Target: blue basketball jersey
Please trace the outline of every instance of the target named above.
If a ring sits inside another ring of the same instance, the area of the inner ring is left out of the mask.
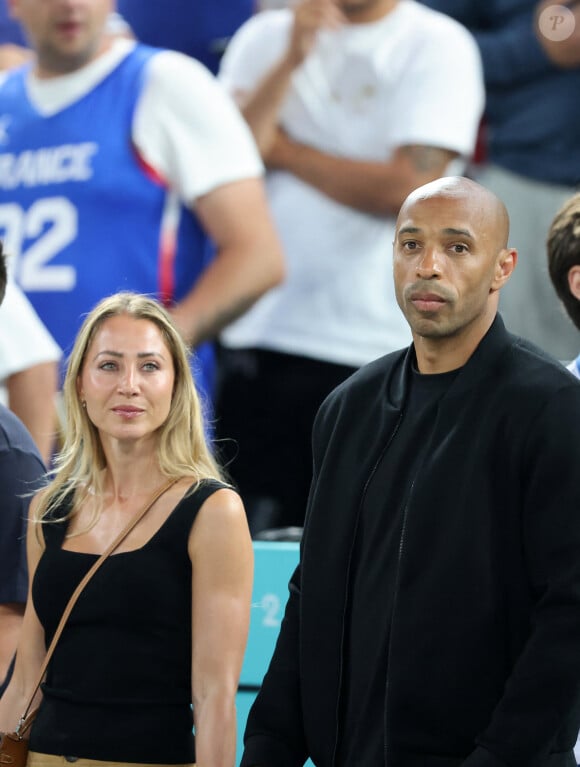
[[[0,88],[0,236],[13,265],[13,274],[67,356],[84,316],[101,298],[120,290],[132,290],[155,296],[168,305],[181,299],[192,287],[206,263],[208,250],[205,236],[194,216],[154,172],[145,166],[132,143],[131,132],[133,117],[149,62],[158,50],[139,44],[94,89],[52,116],[40,115],[26,94],[27,67],[11,73]],[[209,392],[208,377],[211,373],[211,353],[207,347],[200,351],[201,371],[196,371],[200,385]]]

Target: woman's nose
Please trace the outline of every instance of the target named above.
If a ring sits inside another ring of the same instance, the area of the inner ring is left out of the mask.
[[[138,377],[138,372],[132,367],[128,367],[123,372],[120,378],[119,385],[119,389],[124,393],[131,394],[137,391],[139,386]]]

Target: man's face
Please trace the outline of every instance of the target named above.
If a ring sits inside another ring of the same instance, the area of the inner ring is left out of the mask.
[[[37,72],[39,76],[48,77],[73,72],[88,63],[98,55],[104,43],[104,28],[108,15],[113,9],[114,0],[9,0],[13,14],[23,25],[31,45],[37,54],[38,64]]]
[[[506,253],[497,235],[497,222],[486,206],[473,198],[446,193],[424,197],[404,206],[398,220],[394,246],[394,277],[397,300],[415,336],[433,339],[468,336],[471,329],[489,322],[497,308],[497,291],[506,279],[501,264]]]

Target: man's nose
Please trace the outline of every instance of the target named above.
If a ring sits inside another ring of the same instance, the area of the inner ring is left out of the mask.
[[[416,270],[417,276],[423,279],[431,279],[441,276],[441,255],[436,248],[427,248],[422,255],[417,264]]]

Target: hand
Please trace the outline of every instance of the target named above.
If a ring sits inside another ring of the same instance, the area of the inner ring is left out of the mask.
[[[535,27],[537,37],[545,53],[552,63],[561,68],[574,68],[580,66],[580,2],[572,0],[542,0],[536,8],[536,20]],[[542,30],[539,23],[540,17],[543,11],[554,5],[565,5],[574,16],[575,26],[570,36],[563,40],[554,40]]]
[[[289,50],[287,55],[293,69],[300,65],[313,47],[317,34],[322,28],[334,29],[346,22],[345,18],[334,0],[302,0],[294,8],[294,20]]]

